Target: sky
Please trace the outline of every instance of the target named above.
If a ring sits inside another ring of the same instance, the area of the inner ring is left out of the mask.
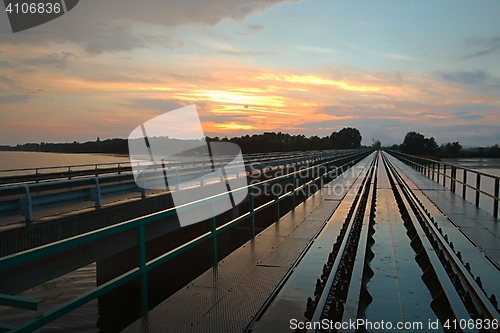
[[[500,2],[495,0],[392,1],[280,0],[144,0],[83,0],[70,12],[43,25],[13,34],[6,13],[0,11],[0,144],[14,145],[29,142],[80,142],[117,137],[126,138],[137,126],[166,112],[192,104],[196,104],[205,135],[224,137],[258,134],[268,131],[325,136],[346,127],[355,127],[362,133],[364,145],[379,139],[384,146],[402,142],[407,131],[415,131],[434,138],[439,143],[459,141],[463,146],[489,146],[500,142]]]

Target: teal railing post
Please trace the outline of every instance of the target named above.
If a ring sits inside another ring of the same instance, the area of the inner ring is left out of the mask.
[[[279,221],[280,219],[280,215],[279,198],[279,194],[272,193],[275,195],[275,199],[276,211],[276,221]],[[279,185],[279,181],[278,181],[275,183]],[[271,189],[272,191],[272,186]],[[279,189],[279,186],[278,187]]]
[[[479,189],[480,191],[481,178],[481,174],[479,173],[477,173],[476,180],[476,194],[475,203],[476,207],[479,207],[480,194]]]
[[[446,164],[443,164],[443,186],[446,186],[446,175],[447,177],[446,172]]]
[[[255,196],[253,192],[254,187],[251,187],[250,190],[250,206],[251,222],[251,226],[252,238],[255,237],[255,210],[254,212],[255,206]]]
[[[435,178],[435,162],[432,162],[432,180],[436,179]]]
[[[495,218],[498,218],[499,201],[498,199],[499,195],[500,181],[497,177],[495,180],[494,191],[494,197],[495,195],[494,203],[493,214]]]
[[[306,185],[307,181],[306,177],[302,177],[301,175],[302,183],[302,192],[304,196],[304,202],[307,198]]]
[[[217,225],[215,210],[215,201],[212,201],[212,215],[213,215],[212,219],[212,223],[211,234],[213,241],[213,262],[214,266],[216,266],[218,262],[218,252],[217,235],[216,231]]]
[[[293,206],[292,210],[295,210],[296,202],[296,196],[297,180],[295,173],[293,176],[293,193],[292,197],[293,201]]]
[[[450,188],[453,193],[455,193],[456,185],[456,167],[454,166],[452,166],[451,173],[450,184]]]
[[[322,194],[323,192],[324,180],[325,174],[321,174],[320,177],[320,190]]]
[[[437,180],[436,180],[439,185],[440,179],[440,162],[438,162],[437,169]]]
[[[464,184],[467,184],[467,170],[465,169],[463,169],[463,181],[464,185],[463,183],[462,194],[463,198],[466,199],[466,192],[467,186]]]
[[[143,223],[139,227],[138,243],[139,253],[139,267],[141,271],[141,277],[140,275],[141,282],[141,286],[140,290],[141,296],[141,313],[143,316],[147,314],[149,309],[148,302],[148,289],[147,282],[146,259],[146,255],[145,232],[145,228]]]

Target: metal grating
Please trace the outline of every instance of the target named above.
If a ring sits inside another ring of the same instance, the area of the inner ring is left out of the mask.
[[[328,197],[320,193],[316,193],[290,213],[229,255],[215,267],[211,268],[152,310],[147,315],[128,327],[124,332],[242,332],[293,264],[312,237],[337,208],[338,204],[324,200]],[[330,207],[325,210],[322,203]]]

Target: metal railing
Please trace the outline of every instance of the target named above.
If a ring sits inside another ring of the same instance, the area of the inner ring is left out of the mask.
[[[132,229],[137,230],[139,262],[137,267],[43,314],[16,327],[3,326],[5,333],[31,332],[80,307],[90,301],[136,278],[140,278],[141,312],[144,316],[149,311],[148,304],[148,293],[147,272],[194,247],[206,241],[213,241],[213,264],[216,265],[218,261],[217,235],[247,219],[251,221],[252,238],[255,236],[255,215],[265,209],[274,206],[279,220],[279,202],[289,197],[293,198],[294,208],[297,192],[302,191],[313,183],[320,182],[322,189],[325,179],[333,179],[337,177],[363,158],[369,155],[370,151],[366,151],[339,158],[255,184],[227,192],[235,193],[241,191],[249,191],[250,211],[224,224],[217,226],[217,216],[213,216],[211,220],[211,230],[151,260],[146,261],[146,246],[145,225],[176,215],[176,211],[192,209],[201,205],[209,204],[213,206],[228,193],[221,194],[145,216],[137,218],[29,250],[4,257],[0,259],[0,270],[13,269],[17,266],[91,242],[99,240]],[[287,185],[283,194],[277,196],[272,200],[255,208],[254,193],[260,192],[260,188],[291,179],[293,187],[290,191]],[[36,308],[37,300],[15,296],[0,294],[0,304],[8,305],[26,309]],[[313,175],[309,181],[306,176]]]
[[[146,190],[136,185],[132,173],[106,176],[81,178],[38,183],[33,184],[4,186],[0,187],[0,198],[4,198],[0,203],[0,217],[24,215],[25,221],[31,221],[33,217],[33,211],[67,205],[79,202],[90,201],[94,202],[97,209],[101,206],[102,196],[110,196],[125,193],[139,192],[142,198],[146,198]],[[298,165],[310,162],[315,162],[339,156],[338,151],[318,154],[304,154],[304,156],[274,157],[248,161],[245,165],[245,170],[249,175],[256,171],[261,172],[269,168],[282,167],[289,165]],[[201,174],[205,173],[204,164],[195,165],[182,168],[175,167],[170,170],[169,165],[165,165],[165,173],[161,173],[162,182],[167,174],[173,174],[177,181],[173,190],[179,191],[178,185],[183,177],[181,173],[197,172],[201,169]],[[201,176],[199,186],[205,186],[205,179]],[[158,170],[163,170],[162,165],[156,164]],[[348,152],[343,155],[352,154],[352,152]],[[154,169],[149,174],[155,174]]]
[[[500,177],[453,164],[422,157],[415,156],[393,151],[386,151],[398,158],[429,178],[445,186],[449,185],[450,190],[456,194],[456,187],[457,183],[462,185],[462,197],[467,200],[467,188],[472,189],[475,194],[474,203],[477,208],[480,204],[480,196],[483,195],[493,199],[493,216],[498,219],[499,201]],[[492,193],[488,192],[480,188],[484,179],[492,181],[494,184]],[[467,182],[470,173],[475,179],[475,186],[467,183]],[[457,179],[457,170],[462,170],[462,179]]]
[[[86,164],[66,165],[30,168],[21,168],[0,170],[0,187],[3,185],[26,183],[66,179],[70,180],[77,177],[93,176],[97,177],[104,174],[119,174],[133,171],[131,161],[115,162]],[[249,164],[254,163],[272,163],[279,160],[284,159],[307,157],[319,157],[325,155],[331,155],[336,153],[336,151],[316,151],[312,152],[271,153],[261,154],[245,154],[244,157]],[[176,168],[181,168],[187,166],[194,166],[205,165],[209,163],[208,158],[198,157],[180,159],[177,161],[171,160],[167,162],[165,166],[167,169]],[[148,161],[142,162],[134,162],[134,165],[146,165],[161,168],[162,164],[154,164]],[[230,162],[233,158],[226,158],[219,156],[217,160],[223,162]]]

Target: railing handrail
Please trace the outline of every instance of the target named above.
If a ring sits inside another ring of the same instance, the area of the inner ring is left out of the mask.
[[[449,166],[454,167],[458,169],[466,170],[468,172],[472,172],[476,174],[480,174],[483,176],[489,177],[495,179],[499,179],[500,181],[500,176],[497,176],[492,174],[486,173],[472,169],[456,164],[451,163],[443,161],[431,159],[431,158],[416,156],[417,155],[412,155],[400,152],[398,151],[390,150],[387,152],[389,152],[406,156],[414,158],[416,158],[442,164],[445,164]],[[425,168],[425,165],[421,165],[424,166]]]
[[[17,183],[7,184],[0,185],[0,191],[11,190],[16,188],[21,185],[25,185],[31,188],[50,186],[57,185],[67,184],[84,183],[97,177],[87,177],[89,176],[76,179],[54,180],[48,181],[50,182],[21,184]],[[110,179],[114,177],[120,178],[123,175],[114,175],[110,176],[101,176],[97,178],[101,179]],[[197,167],[193,165],[189,164],[183,169],[187,170],[192,169],[197,169]],[[255,162],[254,160],[245,162],[245,166],[254,166]],[[267,161],[261,161],[266,162],[273,160],[283,160],[287,158],[274,158]],[[158,166],[158,168],[162,168],[162,164],[151,164],[154,166]],[[353,152],[341,155],[339,157],[347,156]],[[297,156],[297,158],[301,158],[308,157],[308,155],[303,156]],[[221,162],[225,160],[218,159],[217,162]],[[325,157],[325,155],[319,157]],[[88,165],[94,165],[93,163]],[[168,167],[168,164],[164,165]],[[232,160],[231,158],[227,160]]]
[[[24,198],[13,200],[19,200],[19,209],[22,215],[24,215],[26,221],[31,221],[33,217],[34,202],[32,200],[29,190],[32,189],[38,197],[43,196],[46,189],[50,191],[56,189],[63,190],[80,186],[86,186],[85,190],[90,189],[90,197],[84,197],[95,202],[95,208],[101,207],[101,189],[99,185],[100,179],[109,185],[103,187],[107,187],[111,190],[114,185],[109,183],[115,180],[122,180],[124,176],[130,178],[127,184],[134,183],[131,173],[119,173],[115,175],[101,176],[96,172],[95,177],[88,175],[73,179],[69,175],[67,180],[52,180],[39,183],[29,183],[19,182],[0,185],[0,194],[7,193],[16,194],[20,193],[18,185],[26,185],[28,191]],[[327,159],[333,159],[351,155],[357,152],[350,150],[340,154],[336,151],[323,152],[316,154],[306,154],[298,156],[294,155],[287,157],[282,156],[252,160],[246,162],[244,166],[247,172],[253,173],[256,170],[263,172],[266,168],[281,167],[298,163],[298,165],[313,161],[321,161]],[[137,186],[134,188],[129,188],[129,191],[139,191],[142,199],[146,197],[146,190]],[[186,165],[181,169],[184,171],[197,170],[201,165]],[[166,173],[175,172],[178,182],[179,180],[178,168],[169,168]],[[156,171],[151,170],[151,174],[156,175]],[[203,186],[204,179],[203,176],[200,185]],[[117,186],[119,192],[124,188]],[[164,167],[158,164],[157,167],[162,169]],[[201,164],[202,174],[204,164]],[[180,189],[175,184],[175,190]],[[163,172],[161,179],[166,175]],[[38,200],[38,204],[42,201]],[[12,198],[8,200],[12,201]]]
[[[434,180],[434,175],[437,174],[437,181],[439,184],[439,176],[443,175],[443,186],[445,186],[446,178],[450,178],[450,188],[452,192],[456,192],[456,184],[457,182],[463,186],[462,193],[462,198],[467,199],[466,188],[469,188],[476,192],[475,201],[475,206],[480,207],[480,194],[482,194],[492,199],[493,199],[493,216],[498,219],[499,212],[500,198],[499,194],[500,190],[500,177],[454,164],[423,157],[415,156],[399,152],[400,151],[389,151],[390,153],[395,155],[402,160],[406,160],[408,162],[425,170],[423,174],[429,177],[432,172],[432,180]],[[487,192],[481,189],[481,178],[482,176],[490,178],[494,181],[493,193]],[[469,172],[476,175],[476,186],[466,183],[468,171]],[[463,180],[458,179],[456,176],[456,169],[463,170]],[[450,167],[451,175],[446,174],[446,166]],[[428,165],[416,161],[429,161]],[[436,171],[434,166],[438,164],[438,168]],[[440,166],[443,165],[442,173]],[[419,171],[419,168],[415,168]]]
[[[0,173],[7,172],[34,171],[40,170],[63,169],[73,168],[102,166],[115,165],[119,167],[122,165],[129,165],[137,163],[137,162],[132,163],[130,160],[125,160],[123,161],[113,162],[95,163],[81,164],[67,165],[63,165],[40,167],[23,168],[7,169],[0,169]],[[338,150],[326,150],[328,151],[306,152],[284,152],[282,153],[278,152],[259,154],[244,154],[244,157],[257,158],[262,158],[276,159],[281,157],[298,156],[309,156],[320,155],[326,152],[330,153]],[[186,161],[172,162],[172,164],[176,163],[181,163],[190,164],[194,162],[200,162],[200,160],[195,160],[191,161]],[[144,163],[150,163],[152,162],[144,161]],[[280,157],[279,157],[274,154],[280,154]]]

